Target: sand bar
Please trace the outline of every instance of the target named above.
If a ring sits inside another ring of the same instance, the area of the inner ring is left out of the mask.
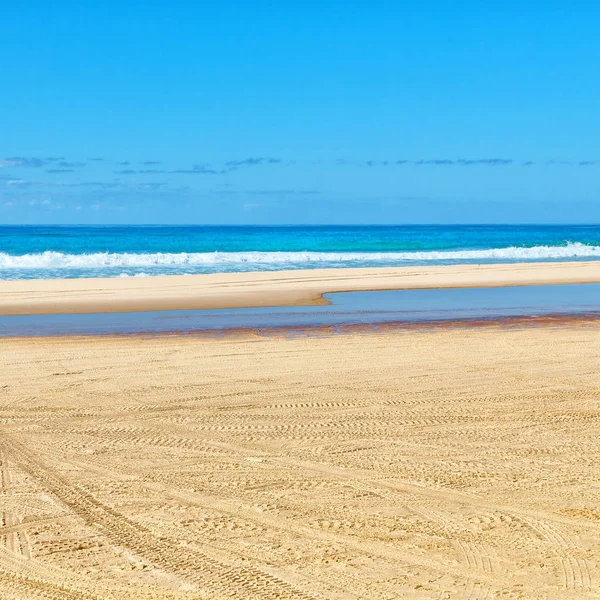
[[[239,273],[131,278],[65,279],[0,281],[0,315],[111,312],[129,312],[159,310],[181,310],[318,304],[323,302],[323,294],[335,292],[406,289],[480,287],[556,284],[600,283],[600,262],[568,262],[489,265],[469,265],[395,268],[359,268]]]
[[[0,435],[1,491],[0,597],[9,599],[220,600],[224,598],[344,600],[507,598],[567,600],[597,598],[600,585],[600,420],[599,327],[598,323],[553,327],[469,328],[296,338],[247,336],[223,339],[173,337],[24,339],[0,340]]]

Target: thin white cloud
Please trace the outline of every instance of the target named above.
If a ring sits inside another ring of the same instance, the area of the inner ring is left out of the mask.
[[[11,167],[18,166],[18,161],[5,159],[0,159],[0,168],[7,168]]]

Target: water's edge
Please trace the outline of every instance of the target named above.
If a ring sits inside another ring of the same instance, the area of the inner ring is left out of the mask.
[[[533,261],[600,260],[600,225],[469,226],[465,225],[375,226],[274,226],[252,227],[165,226],[79,227],[34,226],[18,227],[0,225],[0,279],[33,279],[99,277],[128,277],[179,274],[288,270],[336,267],[416,266],[446,264],[490,264]]]
[[[491,288],[424,289],[368,292],[346,292],[324,295],[330,303],[326,305],[225,309],[163,311],[127,313],[57,314],[0,316],[0,337],[164,333],[219,332],[230,330],[296,329],[301,328],[344,327],[470,321],[519,318],[534,320],[540,318],[574,316],[596,318],[600,313],[600,284],[577,284]]]

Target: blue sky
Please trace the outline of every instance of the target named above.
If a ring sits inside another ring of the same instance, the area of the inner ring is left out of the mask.
[[[0,27],[0,223],[395,223],[600,222],[600,110],[600,43],[597,33],[600,5],[592,2],[388,2],[182,2],[38,2],[26,1],[4,5]]]

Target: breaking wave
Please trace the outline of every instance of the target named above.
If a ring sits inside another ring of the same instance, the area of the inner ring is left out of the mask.
[[[600,258],[600,246],[590,245],[575,242],[557,246],[510,247],[470,250],[391,252],[251,252],[167,253],[106,253],[72,254],[50,251],[19,255],[11,255],[0,252],[0,270],[59,270],[63,269],[90,270],[119,268],[172,269],[185,268],[199,271],[242,270],[265,270],[322,266],[366,266],[416,264],[427,262],[494,261],[564,260],[574,258]]]

